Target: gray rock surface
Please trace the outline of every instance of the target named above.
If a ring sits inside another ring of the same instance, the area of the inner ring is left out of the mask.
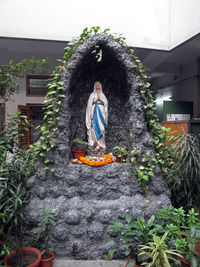
[[[159,166],[156,166],[155,176],[151,180],[149,186],[150,199],[146,200],[144,190],[137,185],[137,181],[133,173],[133,165],[129,161],[125,164],[115,163],[100,167],[92,167],[84,165],[75,165],[70,163],[72,143],[73,138],[86,139],[85,116],[85,111],[88,98],[93,89],[93,82],[99,79],[102,83],[104,92],[108,99],[109,105],[109,130],[106,142],[109,153],[115,145],[124,144],[130,148],[137,147],[143,152],[150,149],[155,152],[153,139],[148,132],[141,98],[137,83],[135,68],[129,56],[117,42],[108,36],[100,35],[96,38],[103,52],[103,63],[97,63],[95,57],[91,52],[93,48],[93,38],[89,39],[77,49],[66,66],[66,70],[63,75],[65,97],[62,102],[59,116],[58,129],[53,138],[56,144],[55,149],[49,154],[50,166],[56,169],[54,173],[45,173],[43,164],[39,162],[34,176],[29,179],[28,185],[31,189],[31,199],[28,207],[30,232],[34,231],[39,217],[42,213],[44,208],[52,209],[57,224],[51,228],[52,235],[51,244],[55,249],[56,255],[79,259],[105,259],[109,249],[116,244],[105,244],[105,240],[109,237],[108,230],[109,220],[123,220],[126,212],[134,218],[141,214],[148,218],[159,209],[170,204],[168,189],[163,179]]]

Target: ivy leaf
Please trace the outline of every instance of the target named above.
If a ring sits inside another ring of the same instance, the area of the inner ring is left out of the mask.
[[[108,260],[110,260],[114,257],[113,256],[117,249],[112,248],[114,249],[109,250],[108,255]]]

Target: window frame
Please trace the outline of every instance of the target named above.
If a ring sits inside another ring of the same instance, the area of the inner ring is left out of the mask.
[[[31,97],[44,97],[47,95],[45,94],[31,94],[30,91],[31,87],[30,86],[30,79],[42,79],[46,80],[50,78],[50,76],[46,75],[27,75],[26,78],[26,96]],[[39,87],[36,89],[44,89],[44,87]]]

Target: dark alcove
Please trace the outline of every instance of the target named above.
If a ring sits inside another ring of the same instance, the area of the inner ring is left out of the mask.
[[[70,144],[72,144],[73,139],[76,138],[87,140],[87,136],[85,122],[85,115],[87,102],[90,94],[93,90],[94,82],[99,80],[102,84],[103,91],[108,100],[108,133],[106,137],[106,143],[109,153],[114,146],[121,144],[128,144],[128,131],[126,122],[128,93],[127,76],[123,65],[116,57],[110,48],[100,44],[100,48],[102,51],[102,61],[98,63],[94,52],[93,54],[91,48],[84,56],[74,72],[71,80],[70,93],[71,122],[70,120],[71,129]]]

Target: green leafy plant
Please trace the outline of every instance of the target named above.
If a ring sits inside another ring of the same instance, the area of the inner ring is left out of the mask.
[[[55,225],[55,221],[53,215],[50,213],[53,211],[46,209],[44,211],[44,215],[39,218],[38,228],[39,228],[38,232],[37,232],[36,236],[30,238],[30,242],[32,246],[37,248],[41,250],[43,258],[48,258],[48,251],[53,251],[54,249],[50,247],[49,247],[50,229],[49,229],[51,225]]]
[[[17,250],[16,256],[17,254],[17,265],[22,266],[23,266],[23,252],[22,248],[23,230],[26,224],[26,216],[25,207],[27,204],[29,199],[29,195],[27,190],[23,184],[23,182],[19,183],[16,185],[12,182],[11,182],[8,189],[8,198],[5,204],[5,208],[8,215],[9,233],[10,233],[15,236],[16,246]]]
[[[3,261],[5,256],[9,254],[10,253],[10,249],[7,244],[2,244],[0,247],[0,267],[4,267]]]
[[[127,148],[124,146],[119,147],[121,146],[115,146],[113,149],[113,154],[118,158],[121,163],[124,162],[126,162],[126,158],[128,154]]]
[[[9,234],[15,237],[17,251],[16,256],[16,264],[22,267],[23,261],[23,252],[22,247],[23,231],[26,224],[26,215],[25,208],[29,200],[29,192],[26,183],[28,178],[34,171],[35,166],[34,155],[31,150],[23,150],[18,144],[18,125],[20,121],[20,128],[26,129],[28,123],[27,118],[23,115],[23,123],[21,123],[20,118],[21,114],[17,112],[17,114],[10,116],[5,129],[3,133],[0,138],[0,152],[2,157],[0,161],[0,168],[3,172],[2,176],[6,179],[6,183],[0,192],[0,201],[1,209],[5,212],[7,217],[5,224]]]
[[[124,224],[118,221],[110,221],[111,225],[109,228],[109,232],[112,236],[113,233],[116,237],[113,237],[107,240],[108,243],[112,240],[120,241],[120,247],[122,244],[125,249],[126,256],[130,255],[134,255],[136,257],[137,254],[133,250],[140,244],[146,243],[151,240],[152,240],[152,234],[155,233],[159,233],[163,231],[162,227],[155,222],[155,217],[153,214],[146,222],[143,216],[138,216],[136,220],[134,222],[130,216],[126,214],[125,217],[126,223]],[[109,251],[108,255],[108,259],[111,259],[117,250],[118,249],[114,248]]]
[[[78,138],[77,138],[73,140],[73,147],[76,149],[83,149],[87,150],[88,142],[82,140]]]
[[[195,246],[196,240],[200,240],[200,226],[192,226],[190,230],[189,228],[185,233],[184,231],[185,238],[176,239],[175,245],[176,247],[176,249],[180,250],[183,255],[185,259],[191,263],[191,267],[198,267],[200,264],[200,255],[195,250]]]
[[[14,93],[17,93],[20,89],[20,87],[18,81],[16,81],[16,78],[23,78],[25,75],[27,71],[29,71],[33,73],[37,70],[38,72],[43,73],[47,70],[47,65],[49,58],[48,56],[46,59],[36,59],[33,57],[29,59],[27,58],[26,58],[17,63],[16,64],[12,58],[7,65],[0,65],[0,96],[4,101],[8,101]]]
[[[2,241],[3,242],[7,236],[6,237],[5,227],[6,229],[7,219],[7,214],[5,210],[3,208],[3,203],[1,204],[0,202],[0,246]],[[5,199],[3,200],[4,202],[5,200]],[[0,201],[2,202],[2,200]]]
[[[199,227],[199,218],[198,220],[199,213],[195,212],[193,208],[187,211],[184,210],[183,207],[175,208],[171,206],[168,206],[164,208],[159,210],[155,215],[156,216],[156,220],[162,225],[162,227],[168,231],[168,238],[171,240],[177,239],[181,238],[182,235],[185,235],[185,232],[189,231],[189,233],[193,226],[194,227]]]
[[[179,251],[173,249],[169,249],[165,241],[168,234],[168,232],[167,232],[160,238],[159,236],[153,235],[153,242],[150,242],[144,245],[141,245],[140,248],[140,252],[139,254],[140,256],[145,255],[149,257],[149,261],[147,262],[143,262],[142,265],[144,265],[148,267],[154,266],[157,267],[169,267],[171,266],[170,261],[174,262],[178,264],[178,262],[177,257],[181,257],[181,254],[180,256]]]
[[[154,172],[155,164],[158,163],[157,158],[156,160],[156,155],[152,155],[152,153],[149,149],[142,157],[142,153],[135,147],[131,152],[130,154],[131,158],[131,162],[134,163],[134,173],[138,181],[138,184],[140,187],[141,185],[144,190],[146,194],[146,197],[148,197],[148,185],[150,178],[154,176]]]
[[[169,169],[168,177],[168,183],[172,191],[174,198],[173,198],[176,205],[180,203],[188,208],[195,206],[197,207],[199,206],[200,192],[200,143],[198,137],[190,134],[181,133],[177,139],[173,143],[173,148],[176,153],[176,160],[173,165],[171,169]]]

